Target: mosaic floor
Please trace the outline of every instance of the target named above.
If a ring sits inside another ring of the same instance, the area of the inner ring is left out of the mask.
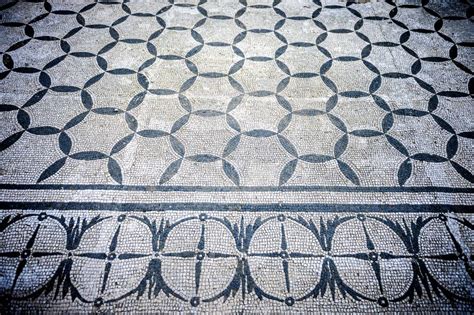
[[[474,312],[474,205],[474,110],[473,106],[474,8],[468,2],[437,0],[356,3],[316,0],[196,0],[122,1],[51,0],[47,1],[0,1],[0,210],[0,311],[88,312],[213,312],[220,313],[457,311]]]

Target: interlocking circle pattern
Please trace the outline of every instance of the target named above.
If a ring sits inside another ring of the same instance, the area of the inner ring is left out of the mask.
[[[216,165],[230,185],[240,186],[247,183],[246,172],[240,164],[251,165],[255,160],[245,160],[237,165],[235,155],[250,150],[252,142],[268,146],[278,143],[285,157],[275,163],[276,185],[283,185],[292,180],[299,165],[310,164],[333,165],[350,186],[372,181],[355,169],[347,152],[357,138],[371,138],[384,143],[402,158],[393,175],[401,186],[405,185],[414,171],[413,162],[446,164],[468,184],[474,182],[470,166],[458,159],[461,142],[472,141],[473,131],[459,129],[438,112],[446,101],[471,100],[474,87],[470,65],[463,62],[464,50],[472,45],[448,32],[450,23],[456,21],[470,22],[473,7],[466,7],[465,16],[446,16],[428,0],[416,5],[406,5],[388,1],[386,14],[375,15],[352,3],[327,4],[314,0],[296,11],[289,1],[260,2],[241,0],[229,7],[218,7],[205,0],[185,2],[170,0],[153,12],[136,11],[132,2],[99,2],[56,9],[55,4],[44,0],[39,15],[28,21],[5,21],[0,25],[13,34],[24,32],[23,39],[13,43],[2,52],[4,70],[0,74],[2,81],[14,76],[38,81],[40,87],[21,104],[1,104],[0,111],[16,113],[18,129],[1,140],[0,151],[7,150],[28,134],[36,136],[56,136],[61,155],[38,173],[37,182],[45,182],[72,161],[106,161],[108,175],[118,184],[125,183],[124,162],[117,158],[136,141],[166,140],[166,148],[158,149],[169,153],[160,157],[166,163],[154,182],[159,186],[168,183],[183,170],[184,162]],[[34,124],[33,108],[52,93],[78,97],[83,106],[60,126]],[[114,134],[116,122],[126,129],[115,143],[98,150],[83,148],[74,130],[94,119],[99,119]],[[443,143],[428,147],[421,144],[413,145],[395,132],[395,127],[410,120],[414,128],[422,121],[444,136]],[[444,91],[420,74],[435,64],[449,65],[457,75],[471,78],[464,84]],[[343,103],[362,102],[381,114],[372,128],[349,127]],[[55,69],[68,62],[94,64],[97,71],[83,82],[67,84],[58,79]],[[125,81],[134,95],[128,95],[125,106],[103,105],[94,94],[98,86],[117,86]],[[37,64],[23,65],[21,52],[38,43],[42,45],[59,45],[60,53],[50,60],[39,60]],[[384,65],[371,62],[373,54],[392,53],[396,50],[411,63],[406,72],[386,71]],[[169,103],[159,115],[168,116],[160,126],[150,127],[148,115],[139,114],[147,101],[158,98]],[[383,86],[409,87],[413,95],[423,94],[425,99],[416,106],[388,98]],[[450,47],[440,56],[426,55],[425,47],[412,47],[419,36],[429,36],[440,45]],[[54,35],[44,34],[42,22],[66,18],[69,29]],[[312,143],[322,143],[313,147],[298,140],[302,137],[297,131],[308,125],[317,126]],[[75,37],[99,31],[102,45],[78,45]],[[369,29],[389,24],[394,35],[390,40],[377,38]],[[368,80],[366,88],[354,89],[357,84],[347,88],[340,76],[349,68],[348,80]],[[204,97],[208,90],[217,91],[216,106],[194,99],[196,90]],[[415,11],[429,16],[430,25],[418,25],[405,16]],[[0,9],[6,12],[26,2],[10,2]],[[112,6],[114,15],[98,18],[97,13]],[[317,108],[301,99],[306,94],[321,105]],[[232,62],[215,62],[208,57],[221,55]],[[340,52],[337,40],[353,42]],[[331,14],[344,16],[344,23],[331,21]],[[225,143],[221,146],[210,145],[216,137]],[[292,98],[295,88],[300,90],[297,98]],[[214,130],[226,130],[225,134],[215,134]],[[257,110],[252,105],[258,104],[263,109]],[[305,65],[304,57],[312,59]]]

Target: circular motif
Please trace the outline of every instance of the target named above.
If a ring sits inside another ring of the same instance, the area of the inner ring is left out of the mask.
[[[298,298],[302,298],[312,291],[318,283],[321,272],[324,254],[314,234],[304,226],[293,219],[281,215],[268,220],[255,231],[250,242],[247,258],[251,277],[258,288],[264,292],[265,296],[277,300],[284,301],[288,306],[292,306]]]
[[[336,228],[332,241],[331,258],[335,264],[338,275],[346,286],[364,298],[376,301],[382,306],[388,306],[388,301],[401,297],[407,292],[413,280],[412,256],[399,236],[389,227],[388,223],[380,219],[359,214],[356,218],[343,223]]]
[[[42,288],[53,276],[67,252],[66,247],[66,233],[60,223],[54,219],[48,217],[44,212],[37,215],[29,215],[24,217],[6,228],[0,235],[0,244],[9,244],[7,248],[2,248],[2,251],[8,250],[8,253],[0,253],[0,272],[2,275],[2,281],[0,281],[0,294],[7,297],[14,298],[23,298],[31,295]]]
[[[235,241],[229,230],[220,220],[203,213],[196,218],[184,220],[175,224],[167,235],[164,247],[161,253],[161,266],[162,276],[168,287],[180,298],[187,301],[193,306],[197,306],[202,302],[213,301],[233,289],[231,285],[233,280],[236,276],[239,254],[235,246]]]
[[[149,228],[142,222],[130,216],[121,215],[115,218],[103,219],[88,228],[81,238],[77,248],[73,251],[71,271],[71,280],[80,295],[81,300],[94,303],[98,307],[105,303],[109,302],[130,294],[136,289],[146,274],[150,259],[153,253],[152,238]]]
[[[472,263],[464,253],[465,248],[457,241],[464,238],[471,239],[474,237],[474,233],[472,229],[464,229],[465,235],[460,236],[462,225],[455,220],[445,215],[440,216],[436,219],[432,220],[424,226],[419,235],[420,250],[418,256],[423,259],[423,263],[422,268],[426,268],[439,289],[443,290],[447,294],[453,294],[461,298],[468,299],[472,297],[472,274],[469,274],[469,270],[472,270]],[[437,235],[436,241],[432,239],[432,235]],[[453,280],[454,274],[456,278]]]

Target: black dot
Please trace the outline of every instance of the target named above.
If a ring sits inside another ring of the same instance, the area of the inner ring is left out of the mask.
[[[94,300],[94,305],[95,307],[99,307],[103,305],[104,302],[102,298],[98,298]]]
[[[31,255],[31,251],[27,249],[26,249],[24,250],[23,250],[21,254],[21,258],[26,258],[30,256]]]
[[[281,251],[280,253],[280,257],[283,259],[288,259],[289,257],[289,256],[288,252],[284,251]]]
[[[285,304],[289,306],[293,306],[295,303],[295,302],[294,298],[290,297],[289,297],[285,299]]]
[[[190,304],[194,307],[196,307],[200,304],[200,300],[199,297],[194,297],[190,300]]]
[[[389,303],[387,299],[384,297],[380,297],[377,302],[380,306],[384,307],[388,307]]]
[[[370,252],[369,255],[369,259],[373,261],[376,261],[378,258],[378,254],[375,252]]]

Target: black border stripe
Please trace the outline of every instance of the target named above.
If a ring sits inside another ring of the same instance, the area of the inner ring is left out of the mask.
[[[439,213],[453,212],[460,213],[474,213],[474,205],[457,205],[435,204],[422,205],[410,204],[389,205],[371,204],[300,204],[296,203],[288,204],[251,204],[229,203],[111,203],[89,202],[0,202],[0,209],[9,210],[81,210],[136,211],[191,211],[195,212],[202,211],[224,211],[247,212],[261,212],[265,211],[278,212],[386,212],[418,213],[422,212]]]
[[[417,186],[413,187],[395,186],[368,187],[354,186],[253,186],[242,186],[238,187],[232,186],[227,187],[211,186],[165,186],[143,185],[125,185],[89,184],[85,185],[73,184],[0,184],[0,190],[106,190],[119,191],[170,192],[347,192],[357,192],[370,193],[383,192],[397,192],[416,193],[425,192],[429,193],[433,192],[446,193],[459,193],[474,194],[474,188],[467,187],[463,188],[435,186]]]

